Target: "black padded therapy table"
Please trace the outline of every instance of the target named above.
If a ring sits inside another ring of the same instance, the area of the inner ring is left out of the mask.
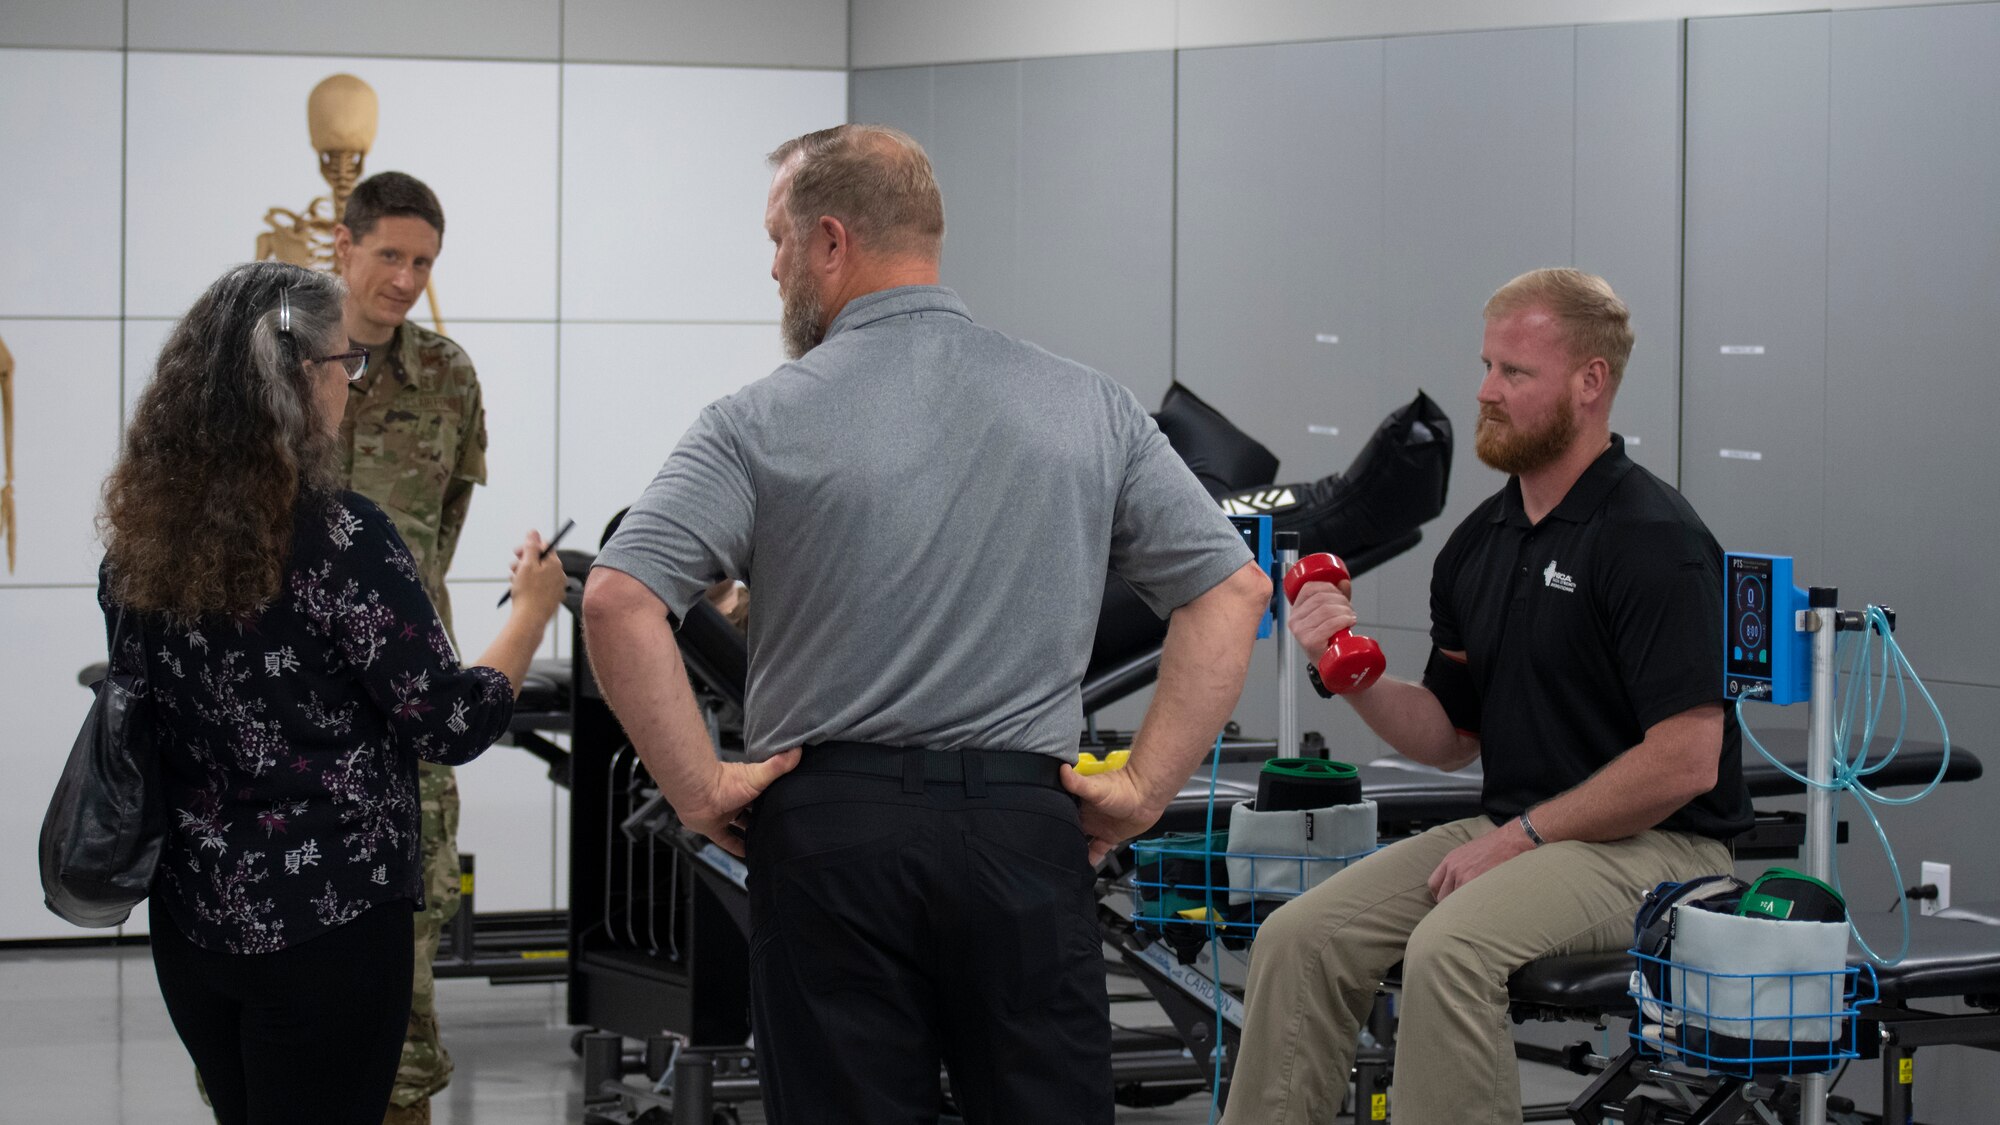
[[[1881,1058],[1882,1121],[1911,1121],[1915,1095],[1914,1068],[1905,1063],[1920,1046],[1962,1045],[2000,1051],[2000,921],[1993,909],[1962,908],[1935,916],[1912,915],[1908,952],[1897,965],[1863,967],[1858,999],[1874,994],[1874,1003],[1861,1003],[1854,1044],[1862,1058]],[[1623,952],[1551,958],[1525,966],[1509,982],[1516,1020],[1631,1018],[1636,1006],[1627,993],[1634,960]],[[1631,1095],[1645,1079],[1649,1058],[1629,1049],[1610,1064],[1566,1110],[1572,1121],[1588,1125],[1602,1120],[1602,1109]],[[1745,1082],[1719,1083],[1702,1106],[1684,1119],[1704,1125],[1742,1120],[1747,1096]],[[1876,952],[1891,956],[1902,942],[1901,919],[1896,912],[1858,914],[1854,924]],[[1917,1004],[1962,998],[1971,1011],[1934,1011]],[[1866,966],[1869,962],[1858,948],[1850,948],[1850,966]]]
[[[1481,780],[1477,774],[1447,773],[1420,767],[1412,768],[1378,761],[1359,765],[1364,795],[1377,803],[1381,835],[1388,840],[1438,823],[1478,815]],[[1870,776],[1873,788],[1922,786],[1936,775],[1943,748],[1937,744],[1910,740],[1881,772]],[[1211,771],[1206,761],[1193,775],[1150,835],[1202,831],[1207,821]],[[1764,813],[1755,829],[1737,842],[1739,859],[1779,854],[1802,843],[1803,821],[1797,815]],[[1262,761],[1234,761],[1226,745],[1223,764],[1216,770],[1214,828],[1226,828],[1229,806],[1254,797]],[[1800,795],[1804,788],[1745,744],[1743,755],[1744,776],[1753,800]],[[1758,734],[1765,747],[1799,772],[1805,772],[1806,740],[1801,730],[1772,730]],[[1973,753],[1954,746],[1945,781],[1972,781],[1982,776],[1983,766]]]

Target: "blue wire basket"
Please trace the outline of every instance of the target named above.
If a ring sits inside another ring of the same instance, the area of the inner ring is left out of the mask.
[[[1376,849],[1349,855],[1325,856],[1285,855],[1227,851],[1228,832],[1188,833],[1135,841],[1134,845],[1135,868],[1132,884],[1135,894],[1134,923],[1159,932],[1188,927],[1213,928],[1222,936],[1249,939],[1273,910]],[[1245,885],[1236,885],[1229,875],[1232,860],[1240,870],[1246,866],[1252,877]]]
[[[1859,1056],[1857,1008],[1877,1002],[1880,988],[1870,965],[1824,972],[1722,973],[1633,950],[1641,975],[1671,982],[1666,997],[1649,995],[1635,987],[1627,992],[1642,1008],[1630,1034],[1642,1054],[1682,1062],[1697,1069],[1743,1077],[1821,1073]]]

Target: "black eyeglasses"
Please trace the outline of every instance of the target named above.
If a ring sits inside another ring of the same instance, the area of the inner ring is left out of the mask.
[[[333,362],[337,361],[342,363],[349,381],[355,381],[362,377],[367,367],[368,353],[365,348],[359,348],[340,353],[316,358],[313,363]]]

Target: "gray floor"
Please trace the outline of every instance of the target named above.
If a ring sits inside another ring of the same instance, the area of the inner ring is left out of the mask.
[[[0,1122],[82,1122],[97,1125],[208,1125],[212,1122],[192,1089],[192,1068],[165,1014],[145,948],[0,951]],[[435,1125],[572,1125],[582,1119],[581,1067],[570,1051],[561,984],[493,985],[477,980],[440,981],[439,1009],[458,1070],[452,1084],[433,1104]],[[1128,1125],[1193,1125],[1210,1121],[1208,1100],[1197,1095],[1167,1108],[1121,1109],[1117,1120]],[[1524,1063],[1524,1087],[1530,1101],[1557,1101],[1580,1087],[1583,1079]],[[1165,1022],[1151,1004],[1119,1004],[1113,1012],[1118,1022],[1153,1026]],[[763,1121],[753,1104],[742,1114],[746,1125]],[[1131,985],[1114,980],[1114,994]]]

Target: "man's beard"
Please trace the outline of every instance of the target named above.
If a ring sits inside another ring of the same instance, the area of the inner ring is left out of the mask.
[[[781,332],[786,354],[789,359],[798,360],[824,340],[824,311],[819,288],[802,260],[783,281]]]
[[[1475,452],[1482,462],[1504,473],[1519,475],[1533,472],[1555,462],[1566,452],[1575,439],[1578,429],[1573,407],[1567,398],[1559,399],[1555,415],[1539,431],[1522,430],[1507,422],[1492,408],[1483,406],[1475,431]]]

